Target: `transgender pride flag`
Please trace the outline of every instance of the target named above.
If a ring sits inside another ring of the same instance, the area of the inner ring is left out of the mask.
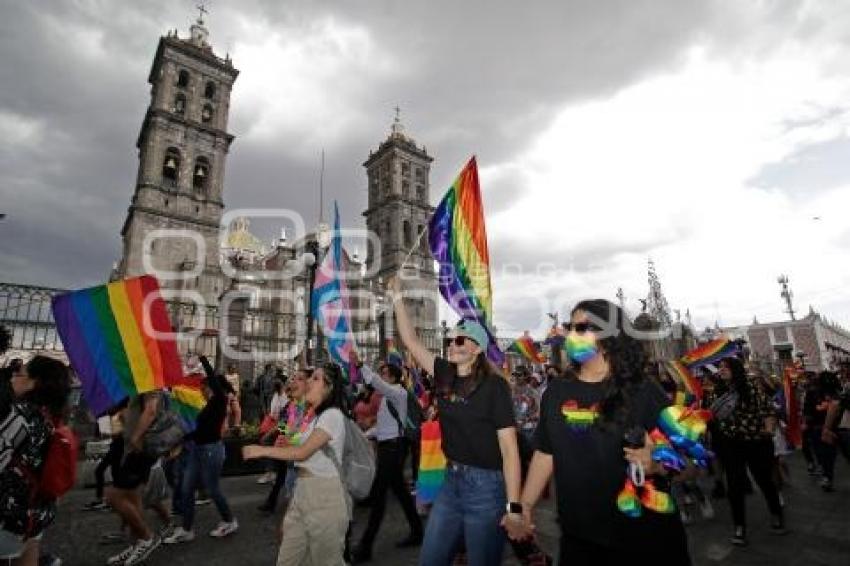
[[[350,355],[354,348],[347,287],[344,280],[347,266],[343,254],[338,207],[335,202],[335,212],[334,229],[331,242],[326,256],[317,270],[312,295],[311,307],[314,317],[318,322],[327,341],[327,346],[332,360],[340,366],[348,374]]]

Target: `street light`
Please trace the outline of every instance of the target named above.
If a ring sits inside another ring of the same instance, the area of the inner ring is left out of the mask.
[[[446,321],[442,319],[441,324],[442,339],[441,342],[441,353],[443,358],[445,359],[447,355],[446,350],[447,335],[449,330]]]
[[[308,240],[305,245],[306,251],[301,257],[302,263],[309,271],[307,298],[306,311],[307,309],[307,324],[305,342],[305,362],[308,367],[312,364],[312,344],[313,318],[312,299],[319,252],[319,246],[317,241],[313,240]]]

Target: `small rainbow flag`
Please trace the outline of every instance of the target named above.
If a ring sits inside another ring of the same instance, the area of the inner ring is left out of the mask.
[[[421,450],[419,470],[416,488],[417,501],[421,504],[434,503],[444,481],[447,462],[441,447],[441,431],[439,421],[426,421],[421,424]]]
[[[724,358],[736,355],[738,351],[736,344],[732,342],[727,338],[721,338],[702,345],[690,351],[680,358],[680,362],[690,370],[720,361]]]
[[[681,403],[679,403],[679,398],[678,394],[676,404],[687,404],[689,405],[694,402],[699,402],[703,396],[703,392],[701,384],[698,379],[694,376],[682,362],[673,360],[665,363],[668,373],[680,388],[686,393]]]
[[[184,377],[175,341],[171,338],[173,330],[155,277],[143,276],[54,296],[52,309],[58,333],[70,361],[82,384],[82,392],[93,413],[98,417],[128,397],[166,387]]]
[[[521,337],[514,341],[510,348],[512,350],[520,354],[525,358],[533,363],[541,364],[545,363],[546,359],[542,355],[536,346],[533,340],[529,334],[526,331]]]
[[[173,408],[181,418],[187,432],[193,431],[196,427],[196,423],[198,415],[205,406],[207,402],[202,393],[202,385],[206,377],[205,375],[196,373],[184,376],[174,381],[171,386],[172,406]]]
[[[488,247],[485,226],[483,202],[481,196],[476,159],[474,155],[462,170],[437,207],[429,223],[429,243],[432,255],[439,265],[438,284],[441,294],[451,307],[463,318],[477,321],[487,330],[490,340],[487,350],[488,357],[500,368],[503,364],[504,356],[491,333],[492,323],[492,297]]]

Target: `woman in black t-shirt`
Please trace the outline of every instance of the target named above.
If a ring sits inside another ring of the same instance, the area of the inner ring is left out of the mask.
[[[400,281],[394,277],[390,283],[399,334],[404,345],[423,369],[434,376],[438,415],[442,433],[442,448],[448,462],[444,484],[429,515],[419,562],[421,566],[449,566],[458,550],[462,540],[465,544],[468,563],[472,566],[500,565],[506,537],[502,526],[521,524],[520,489],[520,464],[511,394],[508,384],[488,362],[485,353],[489,339],[486,330],[476,322],[463,319],[452,332],[447,359],[435,357],[418,339],[401,299]]]
[[[536,436],[537,447],[531,463],[523,492],[524,528],[509,530],[512,537],[520,538],[533,532],[531,511],[554,472],[561,537],[560,561],[572,566],[626,563],[679,566],[690,564],[686,535],[678,512],[654,512],[645,506],[629,517],[618,509],[618,495],[624,485],[628,466],[642,467],[646,478],[660,492],[670,491],[664,469],[652,459],[648,431],[655,428],[661,411],[670,404],[662,389],[643,374],[645,356],[623,311],[607,300],[580,302],[572,312],[566,346],[575,374],[551,381],[541,401],[541,413]],[[643,448],[625,448],[626,432],[634,446],[644,441]]]

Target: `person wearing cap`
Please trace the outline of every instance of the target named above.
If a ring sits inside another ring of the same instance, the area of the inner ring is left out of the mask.
[[[463,320],[451,331],[446,359],[433,355],[419,340],[402,300],[401,281],[396,276],[388,282],[399,334],[404,345],[422,369],[433,375],[442,435],[442,448],[447,460],[445,481],[429,515],[419,562],[422,566],[450,565],[463,540],[470,566],[500,565],[506,537],[504,526],[512,522],[522,523],[522,509],[520,503],[520,463],[511,393],[508,383],[488,361],[485,354],[490,339],[486,329],[475,321]]]

